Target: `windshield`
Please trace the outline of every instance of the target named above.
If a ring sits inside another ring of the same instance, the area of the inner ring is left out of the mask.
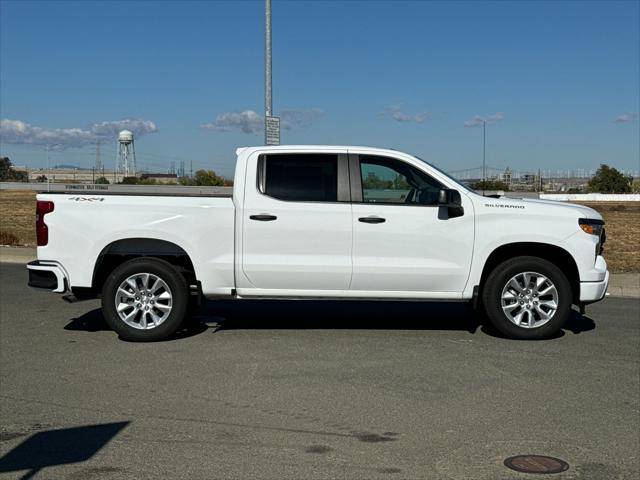
[[[415,155],[412,155],[417,159],[426,164],[440,173],[447,178],[455,183],[467,192],[478,193],[448,173],[436,166]]]

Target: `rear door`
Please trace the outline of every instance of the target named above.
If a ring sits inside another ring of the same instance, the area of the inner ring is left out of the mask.
[[[446,186],[416,166],[396,158],[373,155],[350,155],[353,205],[353,272],[351,290],[397,292],[397,296],[411,296],[411,292],[422,292],[426,297],[457,298],[464,288],[470,269],[474,237],[473,208],[469,199],[463,194],[464,215],[454,218],[449,217],[447,208],[437,206],[439,190]]]
[[[238,281],[239,287],[270,290],[259,294],[278,294],[322,295],[322,291],[348,290],[352,271],[352,222],[348,174],[348,159],[345,150],[327,153],[273,153],[256,155],[248,160],[242,223],[242,272],[245,278]]]

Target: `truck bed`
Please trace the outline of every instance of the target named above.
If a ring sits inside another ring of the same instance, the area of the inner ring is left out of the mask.
[[[228,294],[233,287],[234,249],[234,204],[230,195],[142,195],[137,192],[130,194],[85,191],[72,194],[65,192],[38,193],[37,200],[54,202],[54,210],[46,215],[45,222],[50,230],[48,245],[38,248],[38,260],[55,260],[66,268],[70,285],[76,287],[91,287],[94,271],[86,265],[95,265],[98,258],[123,239],[158,240],[172,244],[185,251],[190,257],[205,294]]]

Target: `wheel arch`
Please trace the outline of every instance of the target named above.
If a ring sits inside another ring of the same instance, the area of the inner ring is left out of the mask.
[[[556,245],[536,242],[514,242],[497,247],[490,254],[485,262],[480,279],[479,290],[479,298],[481,298],[483,288],[490,273],[500,264],[508,259],[520,256],[532,256],[541,258],[550,261],[559,267],[565,274],[571,286],[573,302],[579,304],[580,286],[580,280],[578,267],[572,255],[565,249]]]
[[[134,258],[149,257],[159,258],[173,265],[185,278],[188,285],[197,283],[193,262],[185,250],[178,245],[170,241],[152,238],[137,237],[116,240],[105,246],[98,256],[94,266],[91,289],[93,293],[97,294],[101,292],[104,282],[109,273],[123,263]]]

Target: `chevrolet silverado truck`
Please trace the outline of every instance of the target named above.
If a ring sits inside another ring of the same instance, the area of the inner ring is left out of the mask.
[[[36,200],[37,260],[28,265],[30,286],[52,290],[74,299],[101,298],[105,320],[124,340],[151,341],[170,337],[189,315],[190,305],[201,298],[218,299],[363,299],[473,302],[505,336],[518,339],[538,339],[552,337],[564,324],[573,308],[603,299],[610,279],[602,251],[605,236],[602,217],[592,208],[558,202],[481,196],[421,158],[393,150],[344,146],[239,147],[232,193],[206,196],[107,193],[75,194],[40,193]]]

